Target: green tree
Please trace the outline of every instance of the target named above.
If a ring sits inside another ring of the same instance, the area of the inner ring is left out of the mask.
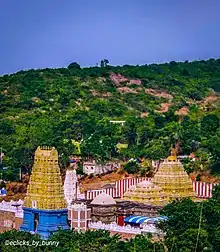
[[[68,65],[68,69],[80,69],[80,65],[76,62],[74,62]]]
[[[101,68],[106,67],[107,67],[107,64],[109,64],[109,60],[105,59],[101,60],[100,64]]]
[[[130,174],[136,174],[140,171],[140,167],[136,161],[132,161],[128,162],[126,165],[125,163],[124,170]]]
[[[215,133],[219,127],[219,118],[217,116],[213,114],[209,114],[209,115],[204,116],[201,121],[201,132],[203,136],[208,136],[206,137],[213,135],[214,131]]]
[[[208,240],[208,234],[206,230],[202,229],[198,230],[199,229],[189,229],[179,236],[174,238],[173,241],[171,249],[174,252],[184,251],[187,252],[191,252],[212,251],[212,247]],[[197,239],[198,239],[198,243],[197,244]],[[199,233],[199,237],[198,237],[198,233]]]
[[[201,138],[200,129],[197,121],[191,121],[189,117],[185,117],[182,122],[180,126],[179,132],[179,136],[181,148],[182,153],[185,154],[189,154],[193,151],[195,151],[194,147],[194,143],[196,142],[200,142],[201,140]]]
[[[166,137],[162,138],[161,136],[161,138],[150,141],[145,147],[144,154],[145,157],[152,160],[159,160],[168,157],[169,153],[170,144],[169,138]]]
[[[217,249],[218,248],[220,247],[220,241],[217,237],[218,233],[219,235],[220,221],[220,185],[216,185],[212,192],[213,194],[212,198],[208,199],[208,201],[204,202],[204,214],[206,221],[206,230],[208,231],[209,235],[209,240],[212,242],[210,243],[214,243],[214,246],[216,249],[215,251],[219,251]]]

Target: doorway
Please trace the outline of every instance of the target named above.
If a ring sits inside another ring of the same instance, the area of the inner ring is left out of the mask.
[[[39,215],[40,214],[36,213],[34,215],[34,232],[36,232],[39,220]]]

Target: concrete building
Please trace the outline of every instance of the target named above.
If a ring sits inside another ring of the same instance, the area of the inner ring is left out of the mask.
[[[14,229],[19,230],[21,223],[22,225],[23,217],[23,208],[22,210],[23,201],[21,200],[17,201],[9,201],[11,202],[2,201],[0,204],[0,232],[8,231]]]
[[[94,159],[93,161],[89,162],[84,162],[83,165],[83,172],[88,175],[92,174],[94,175],[103,174],[111,171],[116,170],[120,168],[120,163],[113,163],[101,164],[97,164]]]

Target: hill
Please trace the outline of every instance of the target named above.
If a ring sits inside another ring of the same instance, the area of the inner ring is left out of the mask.
[[[208,169],[213,165],[218,167],[220,150],[219,125],[220,60],[211,59],[206,61],[176,62],[138,66],[109,66],[105,60],[101,62],[101,67],[82,68],[75,62],[71,64],[67,68],[30,70],[0,77],[0,101],[1,105],[0,132],[0,140],[4,155],[3,165],[9,167],[3,175],[12,179],[17,176],[15,170],[21,167],[23,172],[29,172],[33,162],[33,155],[37,145],[54,145],[60,153],[60,163],[63,168],[68,164],[69,155],[77,151],[71,140],[81,141],[81,154],[83,158],[92,157],[100,161],[104,161],[112,158],[121,159],[137,156],[144,156],[149,159],[159,159],[167,156],[171,145],[177,146],[179,154],[189,154],[193,152],[199,157],[196,166],[188,161],[187,166],[190,171],[195,170]],[[116,147],[118,142],[128,144],[128,148],[120,151]],[[112,124],[109,120],[126,121],[123,127],[119,124]]]

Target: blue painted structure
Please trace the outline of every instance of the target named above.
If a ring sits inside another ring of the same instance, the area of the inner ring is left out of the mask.
[[[24,206],[23,211],[24,209],[24,215],[23,222],[20,228],[21,231],[33,232],[40,235],[42,239],[48,239],[51,234],[59,229],[67,230],[69,227],[67,217],[67,209],[55,210],[43,210],[32,208],[25,208]]]
[[[6,195],[6,189],[3,187],[1,190],[1,195],[4,196]]]

